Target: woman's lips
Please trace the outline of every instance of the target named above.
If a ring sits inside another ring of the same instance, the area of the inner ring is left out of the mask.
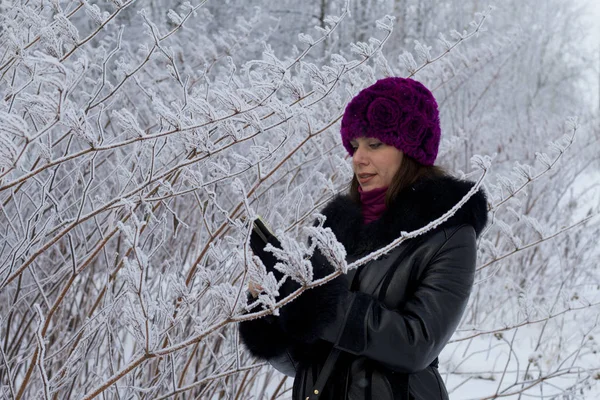
[[[375,175],[376,174],[360,174],[358,175],[357,175],[359,182],[359,183],[363,184],[367,182],[372,179]]]

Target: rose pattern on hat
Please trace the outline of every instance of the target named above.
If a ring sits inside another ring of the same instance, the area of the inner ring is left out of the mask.
[[[378,97],[369,104],[367,112],[367,119],[371,128],[376,129],[387,130],[391,128],[397,128],[401,120],[401,111],[396,102],[384,97]]]

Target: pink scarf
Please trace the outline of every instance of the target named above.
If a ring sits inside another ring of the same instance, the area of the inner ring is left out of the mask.
[[[387,187],[373,189],[369,191],[363,192],[360,185],[358,189],[362,206],[363,221],[365,225],[380,218],[383,213],[386,209],[385,198]]]

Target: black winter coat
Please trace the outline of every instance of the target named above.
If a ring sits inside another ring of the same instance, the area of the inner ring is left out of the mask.
[[[319,287],[306,291],[297,299],[281,308],[279,317],[271,316],[241,323],[240,332],[243,342],[255,356],[268,360],[277,369],[290,376],[295,376],[292,400],[305,400],[312,392],[313,386],[332,347],[342,350],[332,373],[320,395],[319,399],[426,400],[448,399],[448,395],[437,369],[437,357],[457,327],[466,306],[473,282],[476,263],[476,239],[487,222],[487,200],[481,189],[450,219],[425,235],[406,241],[386,255]],[[422,179],[403,191],[378,220],[364,225],[360,206],[344,194],[335,198],[322,210],[327,219],[325,225],[331,228],[337,238],[346,247],[348,263],[384,246],[400,236],[400,232],[418,229],[442,215],[456,204],[471,188],[473,183],[448,177]],[[332,268],[317,251],[312,261],[316,279],[331,272]],[[280,291],[283,297],[299,286],[289,279]],[[275,261],[271,255],[257,249],[259,255],[270,269]]]

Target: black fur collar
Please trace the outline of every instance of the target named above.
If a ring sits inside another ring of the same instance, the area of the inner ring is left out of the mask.
[[[373,251],[388,244],[399,236],[401,231],[409,232],[422,227],[441,216],[455,205],[473,186],[472,182],[459,180],[449,176],[432,178],[424,178],[402,191],[395,202],[384,213],[381,218],[364,226],[360,204],[355,203],[348,195],[338,195],[326,206],[322,213],[328,218],[325,225],[331,228],[339,241],[343,244],[350,256],[356,256]],[[484,191],[480,189],[455,214],[437,229],[454,225],[468,224],[473,226],[478,237],[487,222],[487,200]]]

